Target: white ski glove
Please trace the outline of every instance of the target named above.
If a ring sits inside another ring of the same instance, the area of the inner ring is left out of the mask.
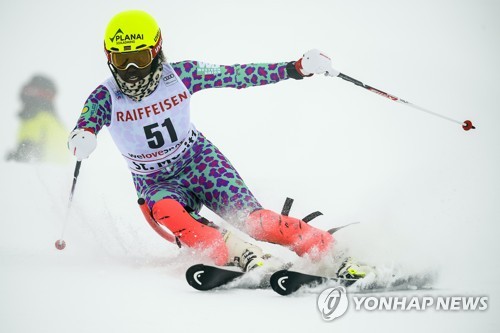
[[[88,130],[82,129],[74,129],[70,134],[68,140],[68,148],[72,154],[76,157],[78,161],[88,158],[91,153],[95,150],[97,144],[97,140],[96,135]]]
[[[296,69],[304,76],[309,76],[315,74],[325,74],[325,76],[330,76],[334,77],[339,76],[340,72],[334,69],[333,70],[331,59],[326,55],[320,51],[316,49],[312,49],[304,54],[304,55],[296,64]]]

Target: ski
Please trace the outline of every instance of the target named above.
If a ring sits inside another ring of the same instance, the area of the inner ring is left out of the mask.
[[[292,294],[302,287],[307,286],[313,287],[322,285],[335,284],[346,287],[358,287],[353,291],[362,292],[368,292],[405,290],[428,289],[430,284],[435,280],[433,274],[410,275],[392,279],[386,282],[373,278],[350,279],[312,275],[294,271],[286,270],[281,270],[274,273],[270,279],[271,288],[279,294],[284,296]]]
[[[202,291],[208,291],[223,287],[234,281],[241,281],[230,287],[251,289],[260,288],[271,288],[277,293],[284,296],[292,294],[304,286],[315,287],[323,285],[337,285],[347,287],[352,287],[352,292],[358,292],[365,293],[370,292],[399,291],[421,289],[428,289],[436,277],[431,274],[410,275],[397,277],[393,275],[391,279],[372,276],[359,279],[351,279],[313,275],[285,269],[277,271],[271,274],[267,273],[263,275],[254,275],[258,272],[244,272],[227,268],[201,264],[197,264],[188,268],[186,272],[186,279],[189,285],[195,289]]]
[[[330,281],[336,281],[339,285],[348,286],[352,285],[358,279],[353,279],[331,278],[315,275],[311,275],[294,271],[286,270],[281,270],[276,272],[271,276],[270,280],[271,288],[279,294],[284,296],[289,295],[295,292],[299,289],[304,286],[313,286],[322,284],[326,283]]]
[[[205,265],[203,264],[197,264],[188,268],[186,272],[186,279],[189,285],[198,290],[205,291],[212,290],[216,288],[220,287],[244,275],[245,273],[240,271],[236,271],[219,267]]]

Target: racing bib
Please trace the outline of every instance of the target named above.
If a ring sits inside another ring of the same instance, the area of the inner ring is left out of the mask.
[[[163,63],[162,77],[155,91],[140,102],[136,102],[123,94],[112,77],[102,84],[107,87],[112,97],[112,104],[111,121],[108,128],[115,143],[133,173],[142,174],[149,174],[167,167],[189,148],[197,132],[190,120],[190,101],[191,95],[170,65]]]

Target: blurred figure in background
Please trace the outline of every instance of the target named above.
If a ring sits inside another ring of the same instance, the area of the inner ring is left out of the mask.
[[[28,83],[23,86],[20,93],[20,98],[22,102],[22,107],[18,115],[21,121],[17,136],[17,147],[6,155],[6,159],[21,162],[39,162],[62,163],[67,162],[67,157],[66,142],[67,132],[65,127],[60,120],[56,112],[54,105],[54,101],[56,93],[56,86],[52,80],[42,75],[34,75]]]

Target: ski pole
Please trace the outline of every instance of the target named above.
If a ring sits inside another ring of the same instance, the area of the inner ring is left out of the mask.
[[[67,205],[66,216],[64,222],[63,228],[61,234],[61,238],[55,242],[55,246],[58,250],[62,250],[65,248],[66,244],[64,240],[64,234],[68,223],[70,210],[72,203],[74,193],[79,172],[81,165],[81,161],[77,161],[76,163],[74,172],[72,185],[69,197],[68,206]]]
[[[443,119],[452,122],[460,124],[465,131],[469,131],[471,129],[475,129],[475,127],[470,120],[461,121],[439,114],[407,101],[378,89],[365,84],[358,80],[339,72],[338,73],[337,77],[352,83],[356,85],[366,89],[381,96],[385,97],[393,101],[400,103],[418,110]]]

